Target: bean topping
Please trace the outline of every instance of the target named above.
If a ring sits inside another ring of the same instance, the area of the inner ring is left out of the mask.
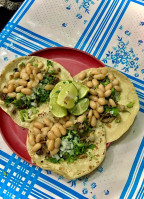
[[[110,83],[105,87],[105,91],[109,90],[113,87],[112,83]]]
[[[31,146],[33,146],[35,145],[35,141],[34,136],[32,133],[30,136],[29,134],[28,141]]]
[[[41,143],[37,143],[33,146],[32,150],[35,152],[39,150],[42,146]]]
[[[45,88],[45,90],[52,90],[54,86],[55,85],[46,85]]]
[[[22,88],[21,91],[23,94],[30,95],[32,94],[32,90],[28,88]]]
[[[38,122],[34,122],[33,126],[39,129],[42,129],[44,127],[43,123],[36,121]]]
[[[12,98],[16,97],[16,93],[14,92],[10,93],[8,93],[8,96]]]
[[[86,85],[88,85],[86,86],[90,88],[93,87],[93,83],[90,81],[88,81]]]
[[[115,90],[121,92],[122,90],[120,86],[114,86]]]
[[[109,97],[111,94],[111,90],[107,90],[104,94],[105,97]]]
[[[113,99],[109,99],[109,102],[112,107],[116,107],[116,104]]]
[[[83,80],[86,76],[86,72],[85,71],[81,73],[80,73],[78,77],[80,79],[78,80]]]
[[[48,149],[49,151],[53,151],[54,149],[54,142],[55,144],[54,140],[50,140],[48,144]]]
[[[96,107],[97,107],[95,102],[91,100],[90,102],[90,106],[92,109],[96,109]]]
[[[106,103],[106,102],[105,98],[100,98],[99,97],[98,102],[100,105],[105,105]]]

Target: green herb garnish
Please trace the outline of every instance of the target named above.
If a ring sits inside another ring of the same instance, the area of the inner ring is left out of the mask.
[[[22,67],[25,67],[25,63],[21,62],[23,63],[21,63]]]
[[[104,86],[105,86],[109,84],[110,82],[109,78],[107,77],[105,78],[101,81],[99,82]]]
[[[127,104],[127,108],[132,108],[134,106],[135,102],[129,102],[131,103]]]
[[[47,60],[47,66],[49,67],[53,67],[53,63],[49,60]]]
[[[115,119],[116,124],[117,123],[120,123],[120,120],[119,119]]]
[[[54,93],[60,93],[60,90],[58,90]]]
[[[110,113],[111,115],[116,117],[119,113],[118,108],[119,107],[111,107],[105,106],[105,113]]]
[[[97,160],[97,159],[93,154],[89,152],[88,155],[95,160]]]
[[[38,64],[34,64],[35,67],[38,67]]]
[[[113,88],[111,90],[111,94],[109,98],[113,99],[116,103],[117,102],[120,100],[120,95],[121,93],[117,91]]]
[[[95,148],[95,144],[92,144],[87,147],[90,149],[94,149]]]

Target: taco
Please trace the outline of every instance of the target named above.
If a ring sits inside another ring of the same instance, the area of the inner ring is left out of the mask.
[[[43,169],[49,170],[61,175],[69,179],[75,179],[85,175],[91,172],[95,169],[101,164],[104,159],[106,152],[106,145],[105,132],[102,126],[96,129],[91,127],[87,119],[87,115],[83,121],[79,122],[79,119],[69,115],[61,119],[55,118],[49,113],[43,113],[39,114],[38,118],[32,123],[28,133],[27,142],[27,148],[28,152],[32,159],[34,163]]]
[[[89,87],[89,96],[91,107],[93,110],[93,115],[98,119],[97,125],[104,125],[106,132],[106,139],[107,143],[114,141],[121,137],[130,127],[133,123],[136,116],[139,110],[139,100],[135,88],[129,79],[124,75],[115,69],[107,67],[101,68],[93,68],[85,70],[76,75],[74,78],[75,81],[79,81],[88,87]]]
[[[14,60],[9,63],[4,69],[1,74],[0,83],[0,106],[6,113],[10,115],[13,120],[19,125],[23,127],[28,127],[32,121],[37,115],[38,113],[43,112],[46,108],[49,112],[49,96],[51,91],[55,84],[62,80],[71,80],[72,78],[69,72],[62,66],[58,63],[54,62],[54,61],[39,57],[35,56],[24,56],[26,57],[21,57]]]

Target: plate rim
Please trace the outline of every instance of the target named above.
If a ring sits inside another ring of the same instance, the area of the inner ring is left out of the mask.
[[[86,52],[79,49],[74,48],[70,47],[66,47],[60,46],[62,47],[53,47],[41,49],[37,51],[35,51],[30,54],[26,55],[27,56],[35,56],[36,53],[40,53],[45,51],[64,50],[68,50],[72,51],[76,52],[75,51],[83,54],[90,57],[96,61],[99,62],[100,65],[102,65],[102,67],[105,67],[104,63],[94,56]],[[6,144],[10,149],[13,153],[14,153],[19,157],[30,164],[35,165],[32,161],[32,160],[29,154],[28,154],[31,160],[31,161],[28,160],[22,156],[16,151],[15,150],[9,143],[4,135],[3,131],[1,129],[1,124],[0,127],[1,132],[0,130],[0,132],[2,137]],[[10,117],[4,110],[0,107],[1,111],[2,111],[8,115]],[[19,124],[14,123],[17,125]],[[28,130],[27,127],[26,129]],[[22,57],[21,55],[20,57]],[[43,58],[45,58],[44,56]],[[25,145],[26,147],[26,144]]]

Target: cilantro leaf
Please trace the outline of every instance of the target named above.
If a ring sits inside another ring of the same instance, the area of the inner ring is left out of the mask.
[[[127,108],[132,108],[134,106],[135,102],[129,102],[131,103],[127,104]]]

